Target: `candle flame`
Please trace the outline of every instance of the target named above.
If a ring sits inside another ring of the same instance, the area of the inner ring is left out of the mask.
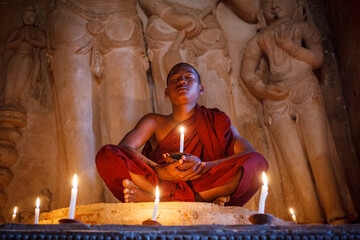
[[[183,126],[181,126],[180,129],[180,133],[183,134],[184,134],[184,130],[185,131]]]
[[[73,181],[73,188],[77,188],[78,184],[78,181],[77,176],[78,175],[74,174]]]
[[[15,205],[14,212],[13,214],[16,215],[17,211],[17,207]]]
[[[36,208],[39,208],[40,206],[40,198],[38,197],[36,201]]]
[[[290,213],[293,215],[295,215],[293,210],[294,209],[290,208]]]
[[[159,197],[160,195],[158,186],[156,186],[156,200],[159,200]]]
[[[268,186],[268,183],[267,178],[265,172],[262,172],[263,184],[263,185]]]

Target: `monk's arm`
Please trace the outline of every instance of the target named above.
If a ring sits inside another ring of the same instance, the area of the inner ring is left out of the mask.
[[[137,124],[133,130],[132,130],[127,134],[125,136],[120,142],[118,145],[125,148],[131,152],[136,156],[139,158],[152,168],[154,169],[158,164],[152,161],[137,151],[154,133],[156,128],[156,118],[154,114],[149,114],[145,116],[137,123]]]
[[[239,156],[247,154],[252,152],[256,152],[256,151],[250,143],[245,139],[241,137],[236,128],[232,125],[231,128],[232,133],[233,133],[235,141],[234,146],[234,155],[222,159],[218,159],[210,162],[206,162],[205,164],[205,168],[210,168],[215,166],[226,161],[231,160]]]

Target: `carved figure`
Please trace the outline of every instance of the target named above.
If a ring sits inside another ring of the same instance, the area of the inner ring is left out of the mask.
[[[233,99],[231,93],[231,86],[229,78],[229,72],[231,68],[231,60],[228,54],[228,44],[227,39],[216,18],[215,13],[215,9],[219,0],[180,1],[178,0],[157,0],[151,1],[143,0],[139,0],[139,3],[150,18],[147,25],[146,32],[146,40],[148,44],[148,53],[151,63],[153,79],[154,79],[155,101],[157,112],[165,114],[171,113],[171,105],[166,99],[163,89],[166,89],[166,76],[171,67],[180,62],[187,62],[197,67],[203,79],[203,84],[208,94],[199,98],[199,102],[210,107],[218,107],[228,114],[231,118],[235,119],[234,112]]]
[[[39,76],[40,64],[40,60],[39,53],[40,49],[46,47],[46,35],[44,31],[36,26],[37,18],[37,13],[33,7],[29,7],[24,10],[22,21],[23,21],[23,26],[12,32],[6,40],[5,45],[7,52],[5,56],[6,68],[6,78],[5,87],[3,95],[4,99],[4,106],[1,108],[13,108],[17,110],[25,111],[20,104],[20,101],[28,84]]]
[[[304,8],[301,0],[261,0],[262,20],[258,22],[264,24],[264,28],[259,31],[248,43],[243,56],[241,67],[241,78],[252,93],[262,100],[266,123],[269,128],[272,140],[279,153],[277,157],[283,161],[291,177],[300,202],[303,207],[305,223],[318,223],[323,222],[322,208],[323,208],[328,222],[334,224],[346,222],[348,215],[343,206],[337,181],[330,154],[328,125],[321,88],[312,70],[320,67],[323,61],[323,51],[319,31],[315,26],[304,20]],[[266,58],[269,68],[269,73],[265,82],[256,73],[262,57]]]
[[[89,203],[102,201],[102,186],[97,174],[94,162],[95,154],[100,146],[106,143],[115,143],[122,136],[133,127],[139,117],[151,110],[146,72],[148,68],[148,61],[146,56],[143,37],[142,24],[137,14],[135,0],[60,0],[51,14],[49,22],[49,36],[52,70],[54,77],[57,99],[58,112],[62,130],[65,153],[67,159],[61,166],[63,176],[71,177],[76,172],[79,177],[79,184],[83,190],[79,192],[78,203]],[[69,200],[66,194],[67,184],[60,188],[63,199],[63,206]]]

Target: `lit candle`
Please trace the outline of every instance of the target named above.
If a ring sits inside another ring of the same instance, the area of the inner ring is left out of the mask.
[[[12,222],[15,222],[17,210],[17,208],[15,205],[14,211],[12,217]]]
[[[264,213],[265,205],[266,198],[268,194],[268,184],[266,176],[267,175],[263,172],[262,171],[263,184],[260,197],[259,204],[259,213]]]
[[[290,208],[290,211],[292,219],[293,222],[297,223],[296,215],[295,214],[292,208]]]
[[[182,125],[180,128],[180,134],[181,132],[180,137],[180,151],[178,152],[183,153],[184,143],[184,128]]]
[[[73,187],[71,191],[71,198],[69,210],[69,219],[74,219],[75,208],[76,204],[77,192],[78,191],[77,187],[78,183],[77,176],[76,173],[73,178]]]
[[[39,196],[36,201],[35,216],[34,220],[34,224],[38,224],[39,222],[40,206],[40,201]]]
[[[156,195],[154,208],[153,213],[152,220],[155,221],[156,221],[157,216],[157,212],[159,203],[159,194],[160,196],[158,186],[156,186]]]

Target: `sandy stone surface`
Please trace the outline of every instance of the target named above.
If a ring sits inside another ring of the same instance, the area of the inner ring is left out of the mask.
[[[157,221],[164,225],[202,225],[209,224],[232,225],[251,224],[248,219],[252,214],[258,213],[242,207],[234,207],[232,206],[224,207],[209,203],[169,202],[160,202],[158,212],[158,216]],[[86,224],[113,224],[136,225],[140,225],[143,221],[152,217],[154,203],[96,203],[96,204],[77,206],[76,209],[75,218]],[[60,219],[67,218],[69,209],[63,208],[40,214],[39,224],[58,224]],[[286,222],[276,217],[272,224],[277,225],[290,225],[294,223]]]

